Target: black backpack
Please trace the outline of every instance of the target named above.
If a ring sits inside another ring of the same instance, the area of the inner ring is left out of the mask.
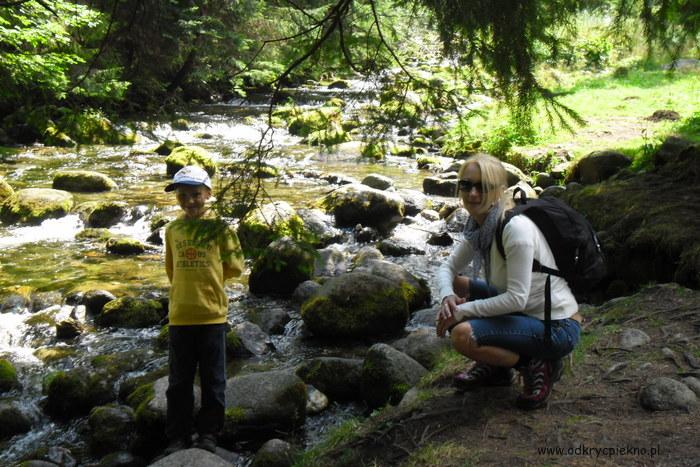
[[[524,191],[518,187],[513,195],[517,205],[506,212],[496,234],[497,248],[502,257],[506,259],[502,236],[506,224],[516,215],[525,215],[534,222],[543,234],[553,254],[556,265],[542,265],[537,260],[533,261],[532,271],[548,274],[545,285],[545,341],[551,344],[551,275],[564,277],[575,296],[579,297],[592,290],[599,284],[606,274],[605,260],[596,233],[585,217],[558,198],[549,197],[538,199],[528,199]],[[521,197],[517,196],[520,191]]]

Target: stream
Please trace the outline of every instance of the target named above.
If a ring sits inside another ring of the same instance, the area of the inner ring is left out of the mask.
[[[130,146],[84,146],[69,149],[37,146],[10,149],[0,154],[0,174],[14,189],[51,187],[53,175],[59,169],[89,170],[104,173],[115,181],[119,188],[106,193],[73,193],[76,204],[100,200],[125,201],[129,207],[129,215],[109,231],[145,241],[150,234],[150,221],[157,214],[177,210],[174,195],[162,192],[169,179],[166,175],[165,157],[149,151],[166,139],[207,148],[221,166],[239,157],[247,147],[257,143],[265,126],[267,107],[264,102],[242,101],[199,107],[180,116],[190,122],[188,130],[175,130],[168,124],[161,124],[148,131],[139,131],[137,144]],[[117,296],[163,293],[168,285],[162,258],[162,247],[154,245],[143,255],[123,257],[107,254],[102,241],[74,238],[85,227],[77,213],[58,219],[50,219],[37,226],[0,225],[0,292],[14,289],[61,293],[63,304],[41,312],[53,314],[56,321],[75,313],[84,322],[84,307],[69,304],[71,295],[78,291],[93,289],[109,290]],[[0,315],[0,358],[6,358],[15,365],[23,388],[20,395],[11,397],[34,412],[35,422],[31,431],[0,443],[0,465],[17,462],[40,447],[80,444],[80,426],[85,424],[85,417],[64,424],[53,421],[40,410],[43,377],[53,371],[80,367],[96,355],[142,348],[150,349],[145,367],[123,377],[136,376],[167,365],[167,354],[152,345],[161,328],[133,329],[92,329],[69,341],[56,340],[54,325],[37,319],[36,311],[25,308]],[[384,162],[372,163],[359,159],[359,143],[347,143],[336,149],[324,150],[306,145],[283,129],[275,129],[272,136],[275,151],[267,162],[287,172],[280,180],[266,180],[266,188],[273,199],[286,201],[296,208],[306,208],[335,187],[322,180],[307,178],[299,174],[308,169],[344,174],[360,180],[370,172],[390,177],[397,188],[421,189],[422,181],[430,172],[418,170],[414,159],[388,156]],[[227,292],[231,300],[229,323],[244,321],[249,312],[266,307],[285,309],[292,318],[283,334],[270,336],[275,351],[257,359],[232,362],[228,376],[257,369],[289,368],[308,358],[319,356],[361,356],[367,347],[322,346],[302,337],[300,312],[287,300],[252,297],[247,292],[247,277],[245,273],[242,278],[227,282]],[[425,229],[400,224],[395,233],[421,245],[426,251],[426,255],[411,255],[388,259],[404,266],[416,276],[427,279],[434,293],[436,289],[431,275],[448,249],[425,245]],[[312,446],[331,428],[349,417],[361,415],[365,409],[359,404],[331,404],[325,412],[308,417],[302,435],[304,447]],[[357,81],[347,90],[308,89],[295,91],[295,100],[299,105],[314,106],[331,97],[341,97],[349,101],[346,112],[368,101],[371,94],[367,84]],[[62,350],[65,357],[52,359],[40,358],[44,351]],[[363,245],[351,241],[338,247],[353,253]]]

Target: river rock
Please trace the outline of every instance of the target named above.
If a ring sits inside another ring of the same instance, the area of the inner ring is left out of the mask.
[[[85,207],[84,216],[86,225],[91,228],[105,228],[110,227],[118,223],[127,213],[127,205],[125,202],[117,201],[107,201],[101,202],[93,203]]]
[[[424,179],[422,184],[423,192],[428,195],[433,195],[449,197],[455,197],[457,194],[458,181],[456,172],[446,172],[448,173],[439,174],[435,176],[427,177]]]
[[[343,231],[334,227],[332,217],[318,209],[298,209],[297,213],[303,221],[304,227],[311,236],[311,242],[315,247],[320,248],[327,246],[333,243],[337,243],[342,242],[344,235]]]
[[[506,181],[508,188],[518,184],[520,181],[527,185],[530,181],[530,178],[523,173],[519,168],[511,164],[503,162],[503,165],[506,171],[507,177]]]
[[[325,277],[336,276],[346,272],[349,267],[349,255],[343,250],[336,246],[331,246],[317,251],[317,255],[314,262],[314,271],[313,275],[316,277]]]
[[[293,303],[300,305],[312,297],[318,292],[321,287],[320,283],[310,280],[301,283],[295,290],[292,295],[292,299]]]
[[[366,339],[399,332],[405,325],[409,314],[408,310],[409,298],[400,284],[367,272],[351,272],[329,279],[316,294],[302,305],[301,314],[305,324],[314,335],[328,337],[344,337]]]
[[[232,464],[216,454],[202,449],[193,448],[177,451],[165,457],[163,457],[148,466],[151,467],[231,467]]]
[[[295,373],[306,383],[312,385],[333,400],[342,401],[357,399],[360,393],[360,381],[363,360],[355,359],[332,357],[317,357],[300,364]]]
[[[553,197],[560,198],[566,190],[565,186],[557,185],[553,185],[544,189],[539,195],[540,198]]]
[[[445,220],[448,232],[459,233],[463,232],[464,228],[469,217],[468,211],[464,207],[459,207],[452,212]]]
[[[117,298],[109,291],[97,289],[86,291],[82,298],[82,304],[85,305],[87,313],[90,315],[99,315],[102,311],[105,304]]]
[[[136,425],[134,412],[131,407],[122,405],[114,406],[102,406],[93,408],[90,413],[88,419],[88,424],[90,428],[88,439],[91,453],[96,456],[102,456],[111,452],[118,451],[125,451],[129,449],[133,440]]]
[[[426,243],[430,245],[441,246],[448,246],[453,245],[454,241],[451,235],[446,231],[439,231],[441,232],[431,233]]]
[[[83,333],[83,328],[80,322],[72,318],[68,318],[57,323],[56,326],[56,335],[57,339],[62,340],[72,339],[78,336]]]
[[[567,181],[577,181],[585,185],[598,183],[609,178],[622,169],[628,167],[631,163],[630,159],[623,154],[615,151],[595,151],[585,156],[578,161]]]
[[[90,171],[59,171],[54,175],[52,188],[72,192],[101,192],[113,190],[117,187],[116,183],[106,175],[101,173]]]
[[[103,457],[95,467],[136,467],[142,465],[143,461],[139,459],[128,451],[116,451],[118,452],[113,452]]]
[[[418,382],[427,371],[420,363],[396,349],[386,344],[379,343],[372,346],[369,350],[363,363],[361,381],[361,391],[363,398],[371,408],[377,408],[388,402],[392,404],[398,404],[405,393]]]
[[[264,205],[251,211],[244,217],[239,226],[237,232],[243,250],[257,253],[268,245],[276,238],[287,236],[297,238],[303,232],[304,222],[288,202],[281,201]]]
[[[314,270],[314,256],[308,249],[304,248],[289,237],[283,237],[272,242],[253,262],[249,278],[249,287],[251,292],[256,295],[266,295],[289,296],[299,284],[311,278]]]
[[[16,313],[24,311],[27,308],[31,306],[31,302],[29,297],[24,294],[15,293],[11,293],[0,298],[0,313]]]
[[[114,400],[116,396],[113,390],[114,380],[102,372],[92,371],[85,368],[78,368],[70,370],[56,372],[49,375],[46,390],[47,397],[46,410],[52,416],[63,420],[85,415],[95,406],[106,404]]]
[[[425,328],[421,328],[411,333],[406,337],[391,343],[391,346],[406,354],[418,362],[427,369],[432,369],[437,362],[439,357],[443,352],[451,347],[450,339],[439,338],[433,329]]]
[[[548,187],[556,185],[556,181],[549,173],[539,172],[535,177],[535,185],[540,187],[544,189],[548,188]]]
[[[43,221],[50,218],[59,218],[68,214],[73,206],[73,198],[72,194],[66,191],[43,188],[28,188],[17,191],[11,196],[7,198],[0,208],[0,217],[4,223],[14,223],[39,224]]]
[[[410,320],[408,324],[409,327],[424,327],[435,328],[436,317],[437,313],[437,308],[426,308],[417,311],[413,313]]]
[[[632,328],[623,329],[620,335],[620,346],[625,349],[631,349],[642,346],[647,344],[651,341],[651,337],[643,331],[638,329]]]
[[[30,299],[31,301],[30,308],[33,313],[40,311],[55,305],[61,305],[62,297],[60,293],[55,291],[50,291],[48,292],[40,292],[32,293]]]
[[[286,309],[279,307],[265,306],[261,309],[254,310],[254,312],[249,314],[250,321],[256,324],[265,334],[283,334],[286,325],[291,319]],[[299,287],[299,285],[295,290],[295,294]]]
[[[0,203],[1,205],[4,201],[4,200],[10,197],[14,194],[14,190],[5,179],[1,176],[0,177]]]
[[[229,378],[226,385],[226,420],[221,438],[224,443],[230,443],[253,437],[257,437],[275,434],[278,430],[285,431],[296,429],[304,423],[306,410],[306,386],[300,378],[288,371],[267,371]]]
[[[245,358],[262,355],[269,351],[269,337],[255,324],[246,321],[235,325],[227,334],[226,339],[226,343],[227,353],[234,357],[241,357]]]
[[[411,255],[425,255],[425,250],[402,239],[396,238],[390,238],[385,240],[380,241],[377,245],[378,250],[384,255],[397,257]]]
[[[383,232],[388,232],[404,218],[404,201],[398,194],[377,190],[361,184],[352,184],[343,186],[327,195],[322,201],[323,206],[335,216],[337,226],[353,226],[359,223],[365,226],[375,227]]]
[[[364,243],[375,242],[382,236],[379,231],[375,228],[371,227],[362,226],[362,224],[357,224],[353,229],[353,234],[354,238],[357,243]]]
[[[328,407],[329,403],[328,397],[320,391],[312,386],[307,384],[307,395],[306,412],[311,415],[318,414],[322,412]]]
[[[428,207],[428,197],[423,193],[417,190],[407,189],[400,189],[396,192],[403,198],[405,207],[405,214],[408,216],[415,216]]]
[[[33,418],[29,411],[17,402],[7,401],[0,401],[0,440],[4,440],[16,435],[28,432],[31,429]]]
[[[360,182],[354,178],[343,174],[337,173],[323,173],[319,178],[329,183],[329,184],[340,185],[359,184]]]
[[[160,301],[151,299],[142,299],[134,297],[123,297],[106,303],[101,313],[95,317],[95,323],[99,326],[108,326],[126,328],[143,328],[157,325],[166,316],[167,312]]]
[[[278,439],[271,439],[264,443],[255,455],[250,467],[291,467],[293,463],[295,451],[292,445],[285,441]]]
[[[361,267],[367,264],[373,260],[384,260],[384,255],[377,248],[367,245],[369,246],[364,246],[358,250],[352,260],[352,264],[354,268]]]
[[[430,302],[430,289],[426,281],[411,274],[407,269],[400,265],[383,260],[368,260],[360,267],[356,267],[354,271],[366,271],[371,274],[385,278],[403,289],[404,295],[408,301],[410,311],[416,310],[426,305]]]
[[[111,254],[127,256],[128,255],[136,255],[144,253],[146,249],[145,245],[136,239],[130,238],[116,238],[112,237],[107,240],[106,247],[107,252]]]
[[[697,378],[692,376],[682,378],[682,382],[695,393],[698,398],[700,398],[700,379]]]
[[[217,167],[210,153],[204,148],[197,146],[179,146],[172,149],[172,150],[165,160],[166,166],[166,175],[172,176],[183,167],[190,165],[195,165],[204,169],[211,177],[216,173]]]
[[[372,188],[380,190],[386,190],[393,187],[394,183],[392,179],[386,176],[374,173],[371,173],[364,177],[361,183]]]
[[[688,410],[697,404],[698,399],[695,393],[686,385],[678,381],[665,377],[659,377],[652,380],[651,383],[641,389],[639,396],[640,403],[644,408],[655,411],[679,409],[683,409]]]
[[[0,394],[10,391],[14,389],[19,389],[20,385],[19,381],[15,367],[9,360],[5,359],[0,359]]]

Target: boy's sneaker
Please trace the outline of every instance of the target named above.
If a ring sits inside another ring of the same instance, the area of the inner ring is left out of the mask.
[[[518,407],[526,410],[531,410],[539,408],[546,404],[548,398],[551,392],[553,382],[552,379],[552,365],[550,361],[532,358],[526,367],[519,369],[523,377],[524,386],[522,394],[517,397],[516,404]]]
[[[191,445],[191,440],[187,438],[178,438],[171,441],[164,451],[164,455],[167,456],[173,453],[181,450],[188,449]]]
[[[195,443],[195,447],[201,449],[214,453],[215,453],[217,444],[216,437],[212,434],[200,434],[196,442]]]
[[[467,391],[482,386],[507,386],[512,385],[515,380],[515,373],[512,368],[500,367],[477,362],[472,367],[465,371],[455,375],[453,379],[453,386],[462,391]]]

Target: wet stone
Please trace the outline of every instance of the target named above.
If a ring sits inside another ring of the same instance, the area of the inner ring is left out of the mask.
[[[316,414],[320,413],[325,410],[328,406],[329,402],[328,398],[320,391],[312,386],[307,385],[307,397],[306,410],[307,414]]]
[[[81,324],[77,321],[73,319],[69,318],[60,322],[56,325],[56,337],[59,339],[71,339],[81,334],[83,330]]]
[[[700,379],[690,376],[691,377],[686,377],[682,379],[682,382],[695,393],[698,398],[700,398]]]
[[[279,439],[271,439],[263,444],[256,454],[251,466],[252,467],[288,467],[294,464],[293,463],[294,447],[289,443]]]

